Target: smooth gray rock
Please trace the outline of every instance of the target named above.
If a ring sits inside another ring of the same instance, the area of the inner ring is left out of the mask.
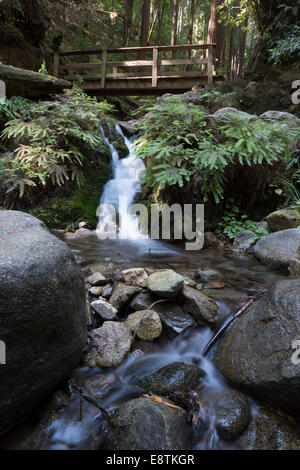
[[[94,312],[101,317],[102,320],[116,320],[118,312],[111,304],[103,299],[99,299],[92,302],[91,301],[91,306]]]
[[[135,293],[140,292],[141,288],[136,286],[129,286],[123,283],[119,283],[114,289],[109,301],[119,312],[126,307],[130,300],[133,296]]]
[[[215,301],[206,296],[206,295],[195,289],[187,286],[185,286],[182,291],[182,293],[184,300],[183,308],[185,312],[193,317],[199,324],[204,325],[209,325],[214,324],[219,310],[218,306]]]
[[[195,273],[195,278],[201,282],[201,281],[205,282],[216,281],[224,281],[224,276],[219,271],[212,269],[198,268]]]
[[[180,292],[183,286],[184,282],[184,278],[171,269],[166,269],[168,270],[159,271],[152,274],[147,278],[146,285],[149,290],[153,293],[160,297],[168,299],[175,299]]]
[[[235,385],[236,387],[290,412],[295,413],[300,413],[300,403],[299,399],[300,387],[300,365],[292,361],[294,352],[293,345],[294,341],[300,338],[300,280],[286,280],[279,282],[258,300],[232,324],[219,343],[215,358],[216,364],[228,381]]]
[[[151,398],[141,397],[130,401],[121,405],[115,414],[109,426],[107,439],[105,447],[109,450],[172,450],[176,449],[178,451],[192,449],[192,429],[187,425],[184,410],[180,408],[173,408],[162,403],[158,403]]]
[[[259,118],[264,120],[271,121],[277,121],[281,122],[282,121],[286,121],[291,125],[296,125],[296,126],[300,125],[300,119],[296,116],[290,113],[278,111],[267,111],[260,115]]]
[[[262,263],[276,269],[284,268],[288,268],[291,259],[296,252],[300,243],[300,229],[296,228],[273,233],[265,237],[258,241],[254,248],[254,254]]]
[[[280,210],[272,213],[266,217],[266,221],[268,224],[272,232],[275,232],[289,229],[296,228],[300,225],[300,211],[296,210],[289,210]]]
[[[86,329],[87,313],[85,288],[80,269],[67,245],[51,234],[40,220],[22,212],[1,210],[0,215],[0,340],[6,343],[6,365],[0,365],[0,434],[23,418],[61,382],[68,377],[79,361],[86,341]]]
[[[292,278],[295,279],[300,279],[300,244],[299,247],[297,251],[291,259],[290,264],[290,273]]]

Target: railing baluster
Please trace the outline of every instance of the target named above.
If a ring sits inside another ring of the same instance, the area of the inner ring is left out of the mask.
[[[152,87],[157,87],[157,83],[158,67],[158,50],[157,48],[153,48],[153,58],[152,75]]]
[[[104,50],[102,52],[102,61],[101,78],[101,88],[105,88],[106,76],[106,72],[107,56],[107,52],[108,51]]]

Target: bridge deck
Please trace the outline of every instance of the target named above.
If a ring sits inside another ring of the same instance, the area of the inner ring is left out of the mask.
[[[72,81],[79,75],[82,80],[82,88],[88,93],[97,95],[120,94],[158,94],[170,91],[186,91],[193,87],[196,83],[206,81],[211,85],[215,74],[214,68],[213,51],[215,44],[200,44],[194,45],[132,47],[102,50],[68,51],[54,53],[54,75]],[[128,54],[134,54],[139,57],[130,60],[124,56]],[[117,56],[108,61],[108,55]],[[181,56],[188,51],[188,58]],[[195,56],[195,51],[199,51],[199,57]],[[174,57],[180,53],[180,58]],[[88,55],[88,61],[85,60]]]

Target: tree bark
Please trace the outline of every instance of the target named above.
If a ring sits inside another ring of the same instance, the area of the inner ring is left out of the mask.
[[[141,16],[141,26],[140,45],[143,46],[147,46],[148,44],[148,39],[150,23],[150,0],[144,0],[142,5]]]
[[[123,42],[124,46],[128,46],[131,31],[133,14],[133,8],[134,0],[124,0],[124,23],[123,38]]]
[[[177,35],[178,20],[179,4],[178,0],[173,0],[172,5],[172,22],[171,41],[171,46],[172,46],[176,45]]]

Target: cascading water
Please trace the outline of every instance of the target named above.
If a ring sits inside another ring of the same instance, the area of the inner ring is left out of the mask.
[[[133,139],[131,140],[125,136],[119,124],[116,124],[116,130],[123,138],[129,152],[128,157],[120,159],[117,151],[106,136],[101,124],[101,131],[106,142],[110,150],[112,160],[113,178],[106,183],[100,201],[100,209],[99,220],[97,228],[97,233],[100,238],[107,238],[108,234],[116,233],[117,225],[123,238],[137,239],[146,237],[139,232],[137,216],[131,215],[128,210],[132,204],[137,193],[141,191],[140,183],[145,167],[143,161],[136,156],[136,147]],[[119,219],[118,225],[116,218],[116,211]]]

